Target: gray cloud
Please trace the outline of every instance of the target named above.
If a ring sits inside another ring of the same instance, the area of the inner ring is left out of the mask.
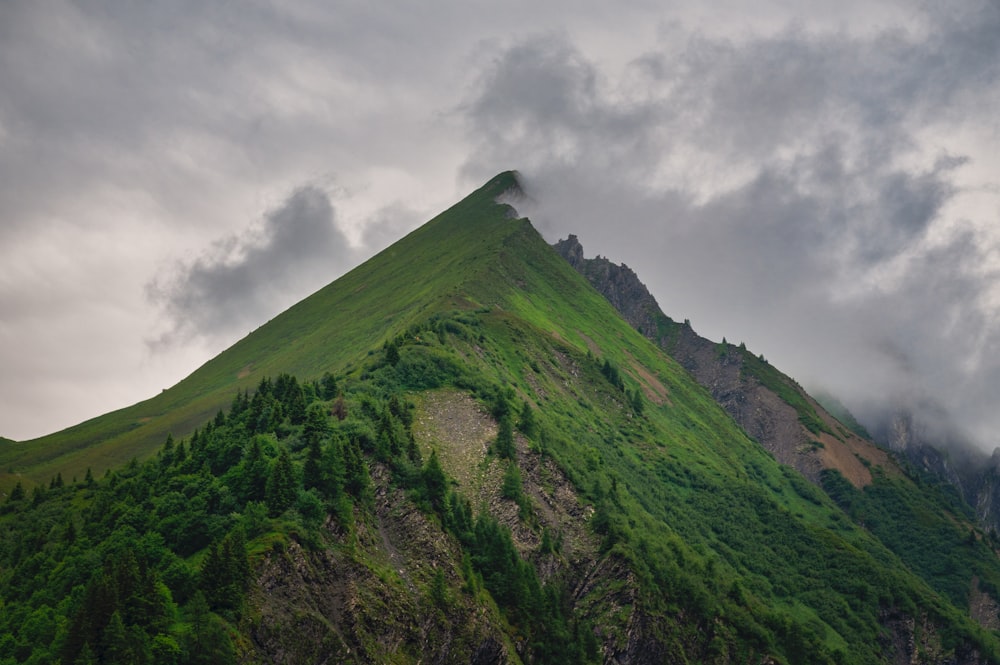
[[[532,217],[550,235],[579,232],[588,249],[627,261],[646,278],[667,310],[718,336],[742,337],[805,379],[819,353],[801,339],[840,340],[823,351],[894,367],[871,339],[891,340],[915,376],[930,376],[919,364],[932,333],[903,335],[904,308],[889,297],[916,282],[916,270],[943,270],[933,252],[955,246],[964,271],[950,279],[972,327],[948,326],[949,342],[970,350],[933,384],[962,378],[968,390],[996,394],[989,371],[957,372],[992,345],[989,282],[992,237],[980,227],[996,220],[998,23],[996,3],[968,0],[943,8],[917,0],[816,3],[759,2],[750,13],[739,3],[563,0],[546,4],[433,1],[415,11],[405,3],[223,2],[136,3],[8,0],[0,3],[0,362],[0,434],[24,439],[147,397],[171,384],[242,334],[337,273],[319,259],[281,264],[275,204],[303,183],[338,183],[334,224],[352,240],[355,261],[409,230],[500,170],[518,168],[540,194]],[[175,260],[220,239],[206,254],[178,265]],[[952,241],[962,228],[974,234],[971,248]],[[152,355],[142,339],[161,334],[163,342]],[[268,284],[283,282],[288,292],[269,291]],[[250,295],[241,277],[263,289]],[[150,330],[159,313],[165,328]]]
[[[659,49],[639,55],[619,72],[608,73],[581,53],[569,38],[549,34],[530,37],[508,48],[484,74],[464,105],[469,135],[479,146],[463,170],[480,178],[503,161],[518,164],[533,198],[523,209],[551,240],[576,232],[588,250],[627,262],[645,279],[668,314],[689,319],[711,336],[744,340],[808,385],[830,388],[867,419],[903,402],[941,422],[943,413],[986,448],[1000,443],[993,433],[1000,425],[993,401],[1000,388],[1000,363],[989,353],[1000,347],[992,275],[996,270],[998,206],[976,209],[977,219],[956,217],[951,208],[967,199],[959,177],[975,163],[950,145],[962,131],[989,131],[988,113],[1000,84],[1000,41],[1000,11],[995,3],[963,4],[963,12],[947,16],[925,6],[915,27],[855,35],[788,28],[771,35],[723,39],[668,28]]]
[[[365,257],[369,256],[389,246],[420,225],[427,220],[418,212],[396,201],[396,203],[381,208],[365,220],[363,231],[361,251]]]
[[[197,336],[212,337],[227,336],[257,325],[338,276],[355,258],[344,234],[335,225],[334,210],[326,193],[314,186],[297,189],[282,205],[265,216],[261,225],[240,236],[231,236],[215,243],[210,251],[192,262],[179,265],[175,273],[147,284],[148,297],[163,308],[170,318],[170,329],[154,342],[154,346],[168,345]]]

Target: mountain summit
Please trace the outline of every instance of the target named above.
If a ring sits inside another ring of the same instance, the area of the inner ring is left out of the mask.
[[[519,188],[513,172],[503,174],[375,257],[267,323],[158,397],[37,441],[3,446],[9,496],[2,512],[0,662],[40,662],[675,663],[997,663],[1000,646],[993,624],[1000,573],[992,542],[942,499],[902,479],[899,469],[867,460],[872,483],[859,487],[837,471],[809,481],[756,442],[679,363],[635,329],[510,206]],[[936,529],[935,567],[879,534],[911,508]]]

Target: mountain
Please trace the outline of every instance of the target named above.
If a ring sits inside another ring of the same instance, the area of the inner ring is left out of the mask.
[[[482,273],[496,265],[508,227],[509,207],[493,207],[492,199],[516,185],[513,176],[497,177],[489,185],[370,260],[257,329],[173,387],[148,400],[39,439],[0,446],[0,488],[7,490],[16,482],[45,483],[58,470],[68,477],[82,477],[89,467],[95,475],[152,453],[162,444],[167,434],[186,435],[231,403],[235,390],[253,388],[263,378],[284,372],[311,378],[326,371],[342,372],[375,345],[400,333],[413,323],[467,302],[466,284],[479,289],[478,297],[490,299],[488,276]]]
[[[978,522],[984,529],[994,532],[1000,530],[1000,449],[995,449],[992,455],[988,455],[955,431],[943,410],[926,403],[916,407],[898,408],[881,416],[872,426],[873,440],[895,453],[928,478],[951,485],[974,511]],[[936,423],[932,428],[928,422]]]
[[[696,334],[688,321],[677,323],[665,314],[635,272],[602,256],[587,259],[576,235],[554,243],[554,249],[618,310],[633,327],[678,360],[749,435],[782,462],[797,469],[803,476],[839,497],[836,485],[846,479],[865,492],[868,509],[881,515],[881,526],[872,529],[887,546],[934,584],[933,562],[946,549],[961,546],[962,534],[939,528],[942,524],[959,520],[976,523],[994,539],[1000,517],[1000,455],[989,460],[969,444],[953,437],[944,443],[949,455],[931,442],[941,442],[941,426],[931,431],[904,409],[892,414],[877,426],[873,437],[833,395],[823,394],[814,400],[798,383],[740,345],[713,342]],[[932,505],[898,510],[920,494],[934,494]],[[994,626],[995,617],[972,609],[981,621]],[[939,526],[929,530],[916,527],[918,522],[926,525],[934,520]],[[848,513],[859,514],[857,506],[847,505]],[[885,483],[886,472],[897,481]],[[872,477],[872,467],[884,474]],[[934,410],[925,404],[924,415]],[[947,420],[939,413],[938,422]]]
[[[875,451],[858,462],[868,474],[851,475],[849,462],[803,473],[780,461],[745,430],[684,367],[634,328],[511,207],[520,194],[516,174],[504,173],[357,269],[297,304],[153,399],[36,441],[3,446],[9,495],[0,512],[0,662],[271,663],[327,662],[458,663],[1000,663],[996,617],[1000,569],[993,542],[934,486],[921,488]],[[796,422],[811,433],[803,459],[823,461],[826,448],[869,451],[811,401],[792,399]],[[786,399],[768,364],[728,345],[713,352],[737,356],[762,385]]]
[[[895,465],[878,448],[891,451],[926,478],[949,484],[975,513],[976,520],[985,531],[1000,531],[1000,452],[989,457],[954,431],[945,412],[926,401],[916,406],[887,412],[873,424],[871,435],[832,394],[809,395],[799,384],[741,346],[719,344],[695,334],[688,323],[678,324],[662,312],[651,293],[627,265],[616,265],[605,257],[584,258],[582,244],[572,235],[556,243],[553,247],[604,296],[631,325],[681,363],[751,437],[755,438],[781,462],[791,465],[816,483],[823,469],[835,469],[849,477],[868,478],[867,465]]]
[[[809,480],[819,483],[823,470],[835,470],[862,487],[872,482],[871,466],[886,468],[898,472],[893,461],[854,423],[852,427],[845,426],[818,403],[795,381],[775,368],[761,356],[755,356],[742,344],[716,343],[695,333],[688,321],[677,323],[663,313],[655,299],[633,271],[625,265],[616,265],[603,256],[585,260],[582,246],[575,235],[554,244],[554,249],[598,290],[634,328],[673,357],[753,439],[757,441],[779,461],[795,468]],[[842,415],[849,416],[844,408]]]

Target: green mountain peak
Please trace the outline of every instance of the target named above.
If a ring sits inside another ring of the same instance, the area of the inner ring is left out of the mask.
[[[755,442],[682,367],[630,324],[507,203],[523,195],[515,172],[506,172],[355,269],[282,313],[155,398],[35,441],[0,447],[9,496],[0,513],[0,584],[0,662],[240,662],[704,663],[998,663],[1000,640],[989,621],[1000,584],[997,539],[975,530],[944,494],[871,466],[872,484],[861,489],[835,474],[814,485]]]
[[[504,289],[514,275],[525,272],[509,248],[535,244],[534,252],[545,252],[541,239],[510,205],[498,201],[519,197],[521,190],[516,171],[506,171],[497,175],[467,197],[367,261],[269,321],[209,361],[178,384],[148,400],[32,441],[0,446],[0,488],[9,488],[18,480],[45,482],[57,469],[81,476],[89,467],[94,473],[151,453],[170,433],[181,437],[226,406],[237,388],[252,388],[264,377],[286,372],[309,378],[343,370],[350,362],[416,322],[441,311],[502,303],[505,299]]]

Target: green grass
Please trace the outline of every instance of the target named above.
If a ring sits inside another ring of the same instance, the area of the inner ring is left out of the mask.
[[[148,458],[171,432],[179,440],[229,406],[237,389],[256,386],[263,377],[289,373],[306,382],[328,371],[339,376],[355,410],[380,403],[393,393],[445,388],[472,394],[491,410],[506,399],[516,414],[525,400],[534,408],[539,432],[531,444],[553,458],[594,513],[589,525],[603,540],[602,556],[627,563],[640,594],[633,600],[653,619],[653,630],[676,655],[702,653],[693,646],[708,640],[735,660],[761,660],[762,654],[777,654],[778,662],[795,662],[804,648],[813,662],[881,662],[879,617],[887,607],[930,618],[947,641],[981,644],[988,654],[998,653],[997,636],[979,631],[964,615],[959,585],[970,570],[995,585],[1000,565],[984,545],[959,558],[964,567],[952,574],[922,565],[941,550],[918,548],[911,555],[905,545],[857,526],[834,501],[754,443],[684,369],[620,318],[609,303],[547,245],[526,219],[516,219],[493,199],[517,183],[513,174],[502,174],[455,206],[347,275],[291,308],[155,398],[32,442],[0,445],[0,464],[8,487],[19,479],[44,483],[58,471],[65,479],[120,466],[133,457]],[[917,537],[963,532],[946,528],[955,517],[938,503],[922,504],[910,495],[919,489],[901,480],[868,491],[891,517],[882,519],[901,539],[915,510],[934,528],[908,532]],[[764,361],[745,353],[743,368],[797,409],[804,425],[813,431],[829,431],[798,387]],[[665,393],[664,403],[644,403],[641,414],[629,398],[653,377]],[[391,341],[399,351],[398,363],[388,363],[382,346]],[[623,386],[608,380],[604,364],[618,368]]]
[[[510,218],[510,207],[492,203],[496,197],[517,184],[513,173],[504,173],[383,252],[268,322],[201,367],[178,384],[148,400],[32,441],[0,445],[0,489],[9,490],[19,479],[27,484],[46,482],[57,472],[82,477],[89,467],[96,475],[136,457],[145,458],[163,443],[168,433],[182,437],[229,404],[237,388],[253,388],[263,377],[288,372],[304,378],[319,378],[325,371],[338,372],[384,340],[396,336],[414,322],[455,307],[474,307],[465,285],[476,280],[484,266],[493,266],[504,236],[527,223]],[[490,298],[489,289],[479,295]]]

